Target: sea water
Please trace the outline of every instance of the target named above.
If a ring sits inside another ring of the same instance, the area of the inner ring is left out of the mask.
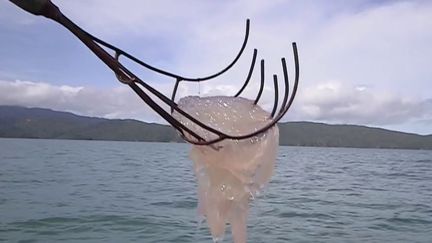
[[[163,143],[11,139],[0,139],[0,242],[212,242],[206,225],[199,227],[196,209],[197,200],[195,178],[192,171],[192,162],[188,159],[189,144]],[[248,242],[432,242],[432,151],[337,148],[280,147],[274,176],[266,189],[252,204],[248,224]],[[231,242],[231,237],[228,232],[224,242]]]

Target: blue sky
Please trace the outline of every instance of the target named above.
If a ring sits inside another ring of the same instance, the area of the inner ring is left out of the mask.
[[[199,85],[184,85],[179,88],[180,95],[214,95],[234,93],[238,89],[246,75],[253,48],[259,48],[259,58],[266,58],[267,81],[273,73],[281,74],[280,57],[288,57],[291,74],[293,65],[292,61],[291,42],[296,41],[299,48],[301,71],[301,86],[295,104],[284,120],[303,120],[320,122],[367,125],[423,134],[432,134],[432,44],[432,1],[264,1],[164,1],[58,0],[53,2],[70,18],[89,32],[119,47],[156,66],[189,76],[202,76],[223,68],[235,55],[242,41],[246,17],[251,19],[251,35],[246,51],[236,68],[219,79]],[[78,114],[114,118],[134,118],[146,121],[159,122],[163,121],[136,97],[129,89],[118,82],[109,70],[76,39],[62,27],[47,19],[28,14],[6,1],[0,1],[0,105],[20,105],[32,107],[43,107],[74,112]],[[131,66],[144,80],[169,95],[173,81]],[[267,83],[261,105],[271,110],[272,99],[271,82]],[[253,98],[258,86],[256,81],[244,95]],[[258,75],[251,80],[257,80]]]

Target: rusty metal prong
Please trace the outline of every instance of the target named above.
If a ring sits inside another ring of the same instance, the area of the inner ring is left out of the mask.
[[[277,108],[278,102],[278,95],[279,97],[278,90],[278,79],[276,74],[273,75],[274,85],[274,94],[275,92],[274,105],[271,113],[271,117],[273,118]]]
[[[284,98],[279,111],[279,114],[283,112],[285,108],[286,104],[288,100],[289,90],[289,82],[287,69],[286,62],[285,58],[281,58],[282,65],[283,71],[284,80],[285,86]]]
[[[261,75],[260,88],[257,95],[256,100],[255,98],[254,105],[256,105],[257,104],[262,94],[264,86],[265,78],[264,63],[264,59],[262,59],[260,64],[261,70]]]
[[[253,56],[250,68],[246,79],[243,85],[239,91],[234,96],[234,97],[238,97],[244,90],[248,84],[253,73],[253,71],[255,66],[257,54],[257,49],[254,49]]]

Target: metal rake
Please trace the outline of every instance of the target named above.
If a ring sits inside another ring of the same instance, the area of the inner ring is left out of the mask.
[[[295,73],[294,86],[290,96],[287,66],[285,58],[281,58],[284,80],[285,90],[281,106],[277,112],[279,95],[278,80],[277,75],[273,75],[274,89],[275,98],[273,107],[271,113],[271,119],[268,124],[257,130],[251,133],[242,135],[230,135],[213,128],[205,124],[178,107],[174,100],[179,86],[180,82],[198,82],[207,81],[217,77],[226,72],[234,66],[241,56],[246,46],[249,35],[250,23],[249,18],[246,22],[246,30],[244,40],[239,52],[231,63],[220,71],[208,76],[196,78],[187,77],[157,68],[142,61],[130,54],[92,35],[81,28],[64,15],[50,0],[9,0],[13,3],[32,14],[44,16],[60,24],[66,28],[85,44],[91,51],[113,71],[119,81],[127,85],[148,105],[165,120],[178,131],[184,140],[192,144],[199,145],[212,145],[225,139],[240,140],[250,138],[266,131],[272,127],[284,116],[291,106],[294,100],[297,91],[299,79],[299,63],[296,43],[292,43],[295,67]],[[173,78],[175,82],[171,97],[169,98],[139,78],[122,64],[119,59],[122,56],[150,70],[161,75]],[[206,140],[186,126],[174,118],[171,114],[175,111],[182,115],[195,124],[211,133],[215,134],[217,138],[210,140]],[[258,51],[254,49],[252,59],[247,77],[243,85],[233,97],[238,97],[245,89],[249,83],[254,70]],[[265,79],[265,74],[264,67],[266,66],[263,58],[260,63],[260,87],[253,104],[256,105],[260,99],[263,91]],[[148,92],[152,94],[171,108],[169,112],[164,109],[149,96]],[[114,55],[109,54],[102,46],[113,51]],[[191,135],[194,139],[191,139],[185,136],[185,132]]]

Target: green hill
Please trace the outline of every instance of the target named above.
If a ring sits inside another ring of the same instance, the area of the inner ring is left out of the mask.
[[[34,108],[27,108],[11,106],[0,106],[0,137],[17,138],[34,138],[57,139],[74,139],[97,140],[139,141],[176,142],[180,140],[175,130],[169,126],[151,123],[146,123],[135,120],[127,119],[126,120],[97,118],[80,116],[66,112],[53,111],[48,109]]]
[[[38,108],[28,108],[13,106],[0,106],[0,137],[11,138],[31,138],[64,139],[108,140],[129,141],[182,142],[173,127],[152,123],[147,123],[130,119],[109,119],[79,116],[71,113]],[[380,148],[425,149],[432,149],[432,135],[425,136],[356,125],[330,125],[321,123],[303,122],[288,122],[280,124],[280,145],[306,146],[341,147]]]
[[[320,123],[302,122],[279,123],[280,133],[280,144],[289,145],[309,146],[338,147],[376,148],[393,148],[416,149],[432,149],[432,135],[425,136],[382,129],[356,125],[332,125]]]

